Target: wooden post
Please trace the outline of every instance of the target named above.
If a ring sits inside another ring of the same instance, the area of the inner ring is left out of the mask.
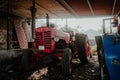
[[[36,11],[35,4],[35,0],[32,0],[31,12],[32,20],[32,37],[34,40],[35,36],[35,31],[34,33],[35,25],[35,17]]]
[[[10,27],[9,29],[10,24],[10,20],[9,22],[10,18],[9,9],[10,11],[9,6],[10,8],[10,2],[11,1],[7,0],[7,49],[10,49],[10,44],[9,39],[10,41],[9,37],[10,39],[9,35],[10,37],[9,31],[10,33]]]

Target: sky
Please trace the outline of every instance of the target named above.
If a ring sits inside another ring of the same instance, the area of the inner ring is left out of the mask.
[[[70,27],[74,28],[80,31],[83,30],[85,31],[91,29],[98,31],[97,30],[101,29],[102,25],[102,20],[108,17],[96,17],[94,18],[79,18],[75,19],[77,18],[73,18],[65,19],[67,18],[63,19],[50,19],[50,23],[54,23],[58,25],[59,28],[62,27],[66,26],[66,22],[68,27]],[[44,26],[46,21],[47,20],[43,20],[43,23],[41,25],[44,23]]]
[[[111,17],[95,17],[93,18],[73,18],[65,19],[67,18],[63,19],[52,19],[48,20],[51,22],[49,23],[54,23],[58,25],[58,29],[66,26],[66,22],[69,30],[69,27],[73,28],[80,32],[84,33],[88,35],[89,39],[94,39],[94,36],[101,34],[102,32],[103,23],[103,19],[109,18]],[[36,25],[39,26],[39,27],[44,25],[45,27],[46,25],[46,19],[41,19],[43,20],[40,19],[38,23],[40,23]],[[107,33],[108,32],[110,31],[110,21],[107,21],[107,24],[105,25]],[[100,32],[101,30],[101,33]]]

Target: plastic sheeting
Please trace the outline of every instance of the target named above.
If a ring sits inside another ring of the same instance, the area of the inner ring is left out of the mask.
[[[15,26],[15,28],[18,40],[19,44],[21,49],[27,49],[28,47],[28,42],[26,37],[25,32],[23,28],[24,27],[19,26]]]
[[[30,24],[29,26],[27,22],[23,22],[22,25],[22,26],[24,29],[26,37],[28,42],[31,42],[32,40],[32,35],[31,31],[31,27]]]

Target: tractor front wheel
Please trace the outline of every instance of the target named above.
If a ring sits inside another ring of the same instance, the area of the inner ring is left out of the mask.
[[[109,75],[107,70],[106,65],[105,59],[103,46],[102,37],[100,36],[96,36],[95,38],[97,46],[97,48],[98,60],[100,68],[100,76],[101,80],[109,80]]]
[[[105,59],[104,61],[104,56],[102,55],[100,55],[101,60],[100,58],[101,62],[100,65],[100,74],[101,80],[109,80],[109,77],[108,72],[106,66]]]
[[[67,48],[66,48],[63,54],[62,63],[62,71],[63,75],[68,76],[70,73],[71,75],[72,67],[72,62],[71,49]]]

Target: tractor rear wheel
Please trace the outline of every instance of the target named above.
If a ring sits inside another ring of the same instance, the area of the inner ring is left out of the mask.
[[[87,36],[83,34],[78,34],[78,36],[76,36],[76,44],[78,48],[78,55],[80,60],[82,64],[85,64],[89,62],[88,59],[88,57],[91,57],[89,55],[91,54],[88,54],[86,47],[87,44],[88,46],[88,41],[89,41]]]
[[[66,48],[63,54],[62,63],[62,72],[64,76],[69,76],[67,75],[71,74],[72,68],[72,60],[71,49],[67,48]]]
[[[109,80],[109,75],[107,69],[105,60],[103,47],[102,38],[101,36],[97,36],[95,37],[97,46],[97,53],[98,51],[97,55],[98,53],[98,58],[100,69],[100,76],[101,80]]]
[[[103,52],[100,51],[104,51],[102,49],[103,44],[102,46],[102,40],[101,36],[95,36],[95,38],[97,46],[97,50],[98,60],[99,64],[101,64],[101,59],[100,61],[101,57],[101,53]]]
[[[101,52],[103,52],[102,50],[104,49],[102,48],[101,48],[100,53],[101,53],[99,56],[100,62],[100,72],[101,80],[109,80],[109,76],[108,71],[106,65],[104,54],[105,53],[102,53]]]

